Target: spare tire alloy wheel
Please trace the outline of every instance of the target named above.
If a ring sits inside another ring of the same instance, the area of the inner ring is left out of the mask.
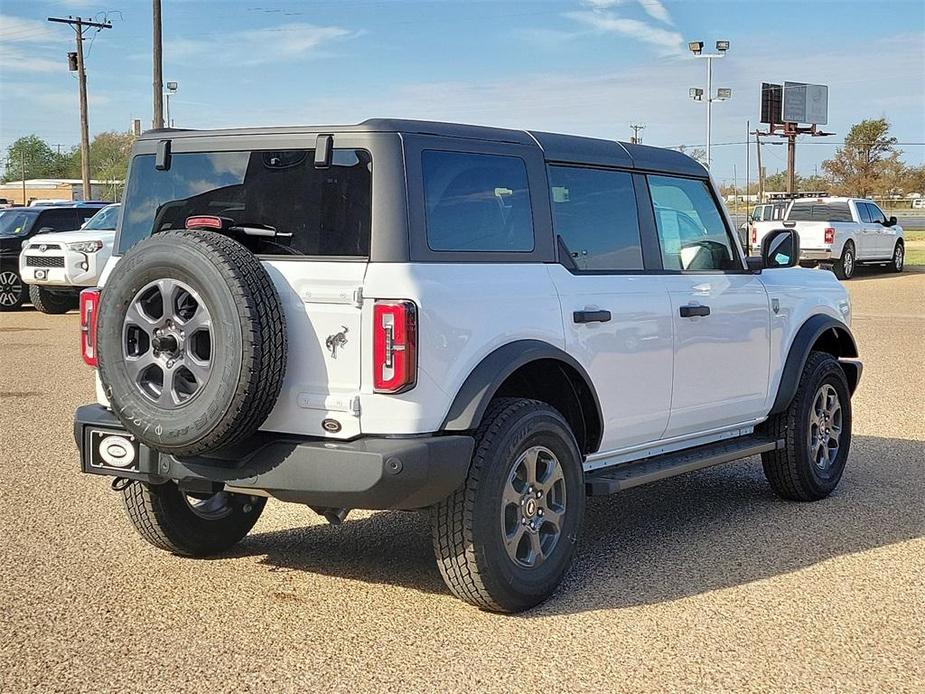
[[[152,449],[178,456],[191,456],[234,445],[253,435],[274,407],[282,385],[287,357],[286,326],[280,296],[260,261],[237,241],[214,232],[177,230],[158,233],[132,247],[114,268],[101,292],[97,334],[99,374],[112,408],[127,430]]]
[[[7,310],[16,308],[23,303],[24,295],[23,284],[18,274],[13,270],[0,272],[0,310]]]
[[[186,403],[201,393],[212,372],[212,344],[213,338],[211,314],[196,291],[181,281],[168,278],[154,281],[141,289],[132,300],[125,315],[122,342],[123,354],[129,374],[142,394],[160,406],[169,409]]]

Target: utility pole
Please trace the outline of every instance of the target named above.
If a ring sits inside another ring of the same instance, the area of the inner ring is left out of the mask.
[[[163,82],[162,67],[162,35],[161,0],[152,0],[153,30],[153,125],[155,129],[164,128]]]
[[[630,124],[630,129],[632,129],[634,134],[631,138],[631,143],[636,144],[641,144],[642,142],[639,132],[647,127],[643,124]]]
[[[81,141],[80,145],[83,197],[86,201],[92,199],[92,193],[90,179],[89,136],[88,121],[86,76],[83,49],[83,38],[84,28],[94,28],[98,30],[112,28],[111,22],[97,22],[70,17],[66,19],[62,18],[49,17],[47,21],[66,24],[72,27],[75,31],[77,54],[77,66],[79,86]]]
[[[750,144],[749,140],[750,130],[750,121],[747,120],[746,131],[746,156],[745,179],[745,202],[746,212],[748,212],[750,202],[748,196],[749,196],[750,172]]]
[[[23,203],[24,207],[27,204],[26,199],[26,192],[25,169],[25,151],[22,151],[20,156],[21,160],[21,173],[22,191]]]
[[[761,155],[761,143],[759,135],[761,135],[757,129],[754,133],[756,138],[757,159],[758,171],[758,175],[759,197],[758,202],[764,202],[764,179]]]

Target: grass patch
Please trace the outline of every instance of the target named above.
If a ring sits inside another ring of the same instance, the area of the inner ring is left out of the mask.
[[[905,264],[909,266],[921,266],[925,265],[925,247],[918,246],[911,248],[907,247],[905,254]]]
[[[908,241],[925,241],[925,230],[906,230],[904,227],[904,238]]]

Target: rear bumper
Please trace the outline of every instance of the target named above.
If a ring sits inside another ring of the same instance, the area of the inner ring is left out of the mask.
[[[800,256],[800,261],[831,261],[833,257],[831,249],[801,249]]]
[[[122,425],[109,410],[99,405],[85,405],[75,412],[74,430],[83,472],[133,479],[155,484],[171,481],[193,490],[218,489],[224,486],[265,492],[281,500],[307,504],[315,507],[377,509],[414,509],[427,507],[447,497],[465,480],[474,444],[472,437],[464,435],[448,436],[433,435],[401,438],[365,437],[343,443],[262,433],[242,448],[207,457],[178,458],[141,446],[135,470],[90,465],[90,429],[98,429],[125,434]]]

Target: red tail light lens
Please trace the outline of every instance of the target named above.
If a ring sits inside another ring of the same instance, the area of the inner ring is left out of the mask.
[[[754,226],[751,231],[751,241],[752,245],[756,245],[757,243],[757,230]]]
[[[416,358],[417,326],[416,305],[409,301],[377,301],[374,306],[373,349],[374,391],[380,393],[396,393],[406,391],[414,386],[416,379]]]
[[[202,215],[188,217],[185,221],[185,228],[191,230],[207,228],[208,229],[222,229],[224,225],[223,219],[218,216],[206,216]]]
[[[80,314],[81,348],[82,358],[87,365],[94,367],[98,365],[96,345],[97,331],[97,324],[100,290],[96,288],[82,290],[80,297]]]
[[[830,228],[825,228],[824,233],[824,243],[828,244],[832,244],[834,241],[835,232],[834,228],[828,227]]]

